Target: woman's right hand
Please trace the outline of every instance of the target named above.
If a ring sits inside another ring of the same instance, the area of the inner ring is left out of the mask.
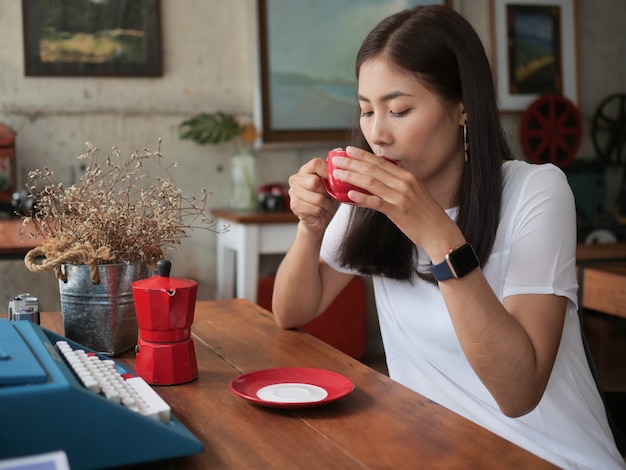
[[[300,222],[300,227],[321,235],[325,230],[340,204],[330,197],[326,192],[323,185],[322,178],[328,178],[326,162],[320,158],[315,158],[302,166],[298,172],[289,178],[289,185],[290,207],[292,211],[298,218]]]

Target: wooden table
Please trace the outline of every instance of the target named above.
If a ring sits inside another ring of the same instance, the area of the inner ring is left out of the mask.
[[[626,263],[612,263],[610,264],[596,264],[584,267],[582,290],[582,307],[623,318],[626,318]]]
[[[621,243],[599,244],[578,244],[576,248],[576,259],[578,265],[585,264],[595,263],[609,260],[626,261],[626,242],[619,242]]]
[[[199,379],[184,385],[155,387],[157,391],[170,405],[174,414],[205,444],[203,453],[149,467],[194,469],[285,468],[347,469],[366,468],[483,468],[555,468],[547,462],[438,405],[300,330],[280,330],[266,310],[244,299],[197,302],[192,330],[199,370]],[[274,367],[317,367],[338,372],[353,381],[356,388],[351,394],[327,406],[294,411],[256,406],[233,394],[228,386],[230,380],[242,373]],[[62,330],[61,314],[43,313],[42,325],[57,331]],[[130,367],[134,367],[134,353],[117,359]]]
[[[12,218],[8,219],[0,219],[0,260],[23,259],[27,252],[41,244],[40,240],[31,238],[25,235],[22,237],[20,234],[22,222],[22,218]]]
[[[624,370],[623,351],[625,341],[619,321],[626,318],[626,242],[606,244],[578,244],[577,249],[577,263],[579,290],[579,314],[588,350],[588,358],[595,369],[596,378],[603,392],[621,392],[626,389]]]
[[[579,286],[579,298],[581,307],[616,316],[626,318],[626,243],[616,243],[612,244],[577,245],[577,262]]]
[[[217,227],[229,226],[229,230],[217,235],[217,299],[224,299],[238,297],[257,302],[257,288],[260,256],[264,254],[283,254],[287,252],[295,237],[297,226],[297,218],[291,211],[279,212],[257,212],[235,211],[227,209],[212,209],[211,213],[217,221]]]

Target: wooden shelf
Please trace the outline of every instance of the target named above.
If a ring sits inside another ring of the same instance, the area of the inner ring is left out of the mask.
[[[251,211],[239,211],[230,209],[218,208],[216,209],[211,209],[210,212],[215,219],[223,219],[233,223],[246,224],[262,224],[285,223],[296,223],[298,220],[296,216],[290,211],[273,212]]]

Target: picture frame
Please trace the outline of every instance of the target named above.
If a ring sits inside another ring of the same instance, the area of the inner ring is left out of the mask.
[[[257,11],[259,44],[255,117],[255,123],[261,134],[262,144],[317,143],[323,142],[345,144],[351,130],[358,125],[358,107],[354,66],[356,54],[367,33],[382,19],[400,10],[420,4],[448,4],[450,0],[370,0],[356,4],[353,0],[319,0],[313,1],[275,0],[257,0]]]
[[[162,75],[160,0],[110,0],[106,2],[96,2],[89,0],[22,0],[24,52],[24,76],[156,77]]]
[[[577,0],[492,0],[492,20],[494,63],[497,88],[501,111],[523,112],[535,99],[544,94],[561,94],[574,104],[579,103],[578,77]]]
[[[10,204],[16,191],[17,187],[16,179],[17,175],[16,166],[16,154],[15,150],[16,134],[15,130],[0,122],[0,210],[6,210],[10,206],[10,211],[14,210]]]

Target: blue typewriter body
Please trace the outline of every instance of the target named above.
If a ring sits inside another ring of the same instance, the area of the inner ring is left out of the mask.
[[[28,321],[10,321],[0,318],[0,434],[0,459],[31,455],[59,450],[65,451],[72,469],[110,468],[184,456],[201,452],[204,448],[194,435],[173,415],[167,424],[144,416],[87,389],[82,385],[61,357],[54,345],[59,340],[65,340],[76,349],[91,350]],[[116,367],[121,374],[135,374],[117,362]]]

